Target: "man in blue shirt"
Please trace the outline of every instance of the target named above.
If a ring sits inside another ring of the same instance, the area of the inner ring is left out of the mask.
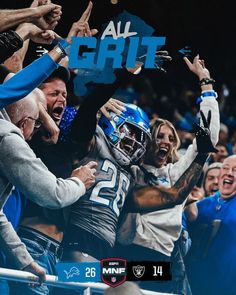
[[[219,175],[219,190],[216,194],[197,203],[197,211],[195,225],[198,235],[193,236],[193,243],[197,241],[198,246],[192,254],[189,269],[189,275],[191,283],[191,287],[194,295],[231,295],[236,294],[236,285],[235,281],[236,265],[236,255],[235,251],[236,239],[236,154],[225,159]]]

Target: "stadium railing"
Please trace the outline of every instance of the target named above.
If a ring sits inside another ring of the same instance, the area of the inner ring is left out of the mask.
[[[46,281],[44,282],[46,285],[69,289],[80,289],[82,290],[84,295],[92,295],[94,291],[95,292],[103,295],[105,288],[106,290],[109,286],[105,284],[101,283],[94,283],[90,282],[86,283],[72,282],[66,282],[58,281],[57,277],[52,275],[46,275]],[[37,283],[38,281],[38,277],[32,273],[18,270],[4,268],[0,268],[0,279],[6,279],[6,280],[22,282],[27,283]],[[142,289],[143,294],[148,295],[169,295],[166,293],[162,293],[145,290]]]

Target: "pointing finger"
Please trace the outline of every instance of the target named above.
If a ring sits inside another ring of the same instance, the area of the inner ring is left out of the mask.
[[[189,59],[185,56],[184,58],[183,58],[185,62],[190,69],[192,68],[192,64]]]
[[[79,21],[86,22],[88,21],[90,16],[93,5],[94,4],[90,1],[86,9],[79,20]]]

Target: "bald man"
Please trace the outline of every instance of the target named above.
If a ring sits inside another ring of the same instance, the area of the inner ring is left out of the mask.
[[[0,197],[0,209],[2,209],[12,190],[13,186],[17,187],[21,191],[31,200],[44,207],[55,209],[70,205],[79,199],[94,182],[95,178],[95,171],[96,163],[91,162],[79,169],[73,171],[70,178],[65,179],[57,178],[49,171],[39,158],[37,158],[25,140],[30,140],[39,125],[39,105],[37,99],[37,93],[35,92],[23,99],[15,103],[0,111]],[[26,250],[24,245],[19,239],[11,225],[7,220],[2,210],[0,212],[0,247],[6,251],[6,254],[14,260],[18,268],[30,271],[44,278],[45,273],[42,268],[37,265]]]
[[[196,219],[194,225],[196,232],[192,238],[193,244],[197,242],[198,247],[192,260],[189,266],[189,275],[191,287],[193,294],[210,295],[227,295],[236,294],[235,274],[236,272],[236,257],[235,253],[236,237],[236,154],[225,159],[220,170],[219,179],[219,190],[216,194],[198,202]]]

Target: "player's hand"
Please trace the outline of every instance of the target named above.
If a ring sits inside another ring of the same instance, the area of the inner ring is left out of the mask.
[[[155,60],[154,64],[157,70],[159,70],[165,73],[166,73],[166,71],[163,67],[163,64],[172,60],[171,55],[170,57],[168,51],[156,51],[155,56]],[[146,55],[141,55],[143,56],[138,57],[137,62],[144,64],[145,58],[146,60]]]
[[[189,205],[190,204],[200,200],[204,198],[204,192],[202,188],[195,186],[191,192],[188,196],[185,206]]]

